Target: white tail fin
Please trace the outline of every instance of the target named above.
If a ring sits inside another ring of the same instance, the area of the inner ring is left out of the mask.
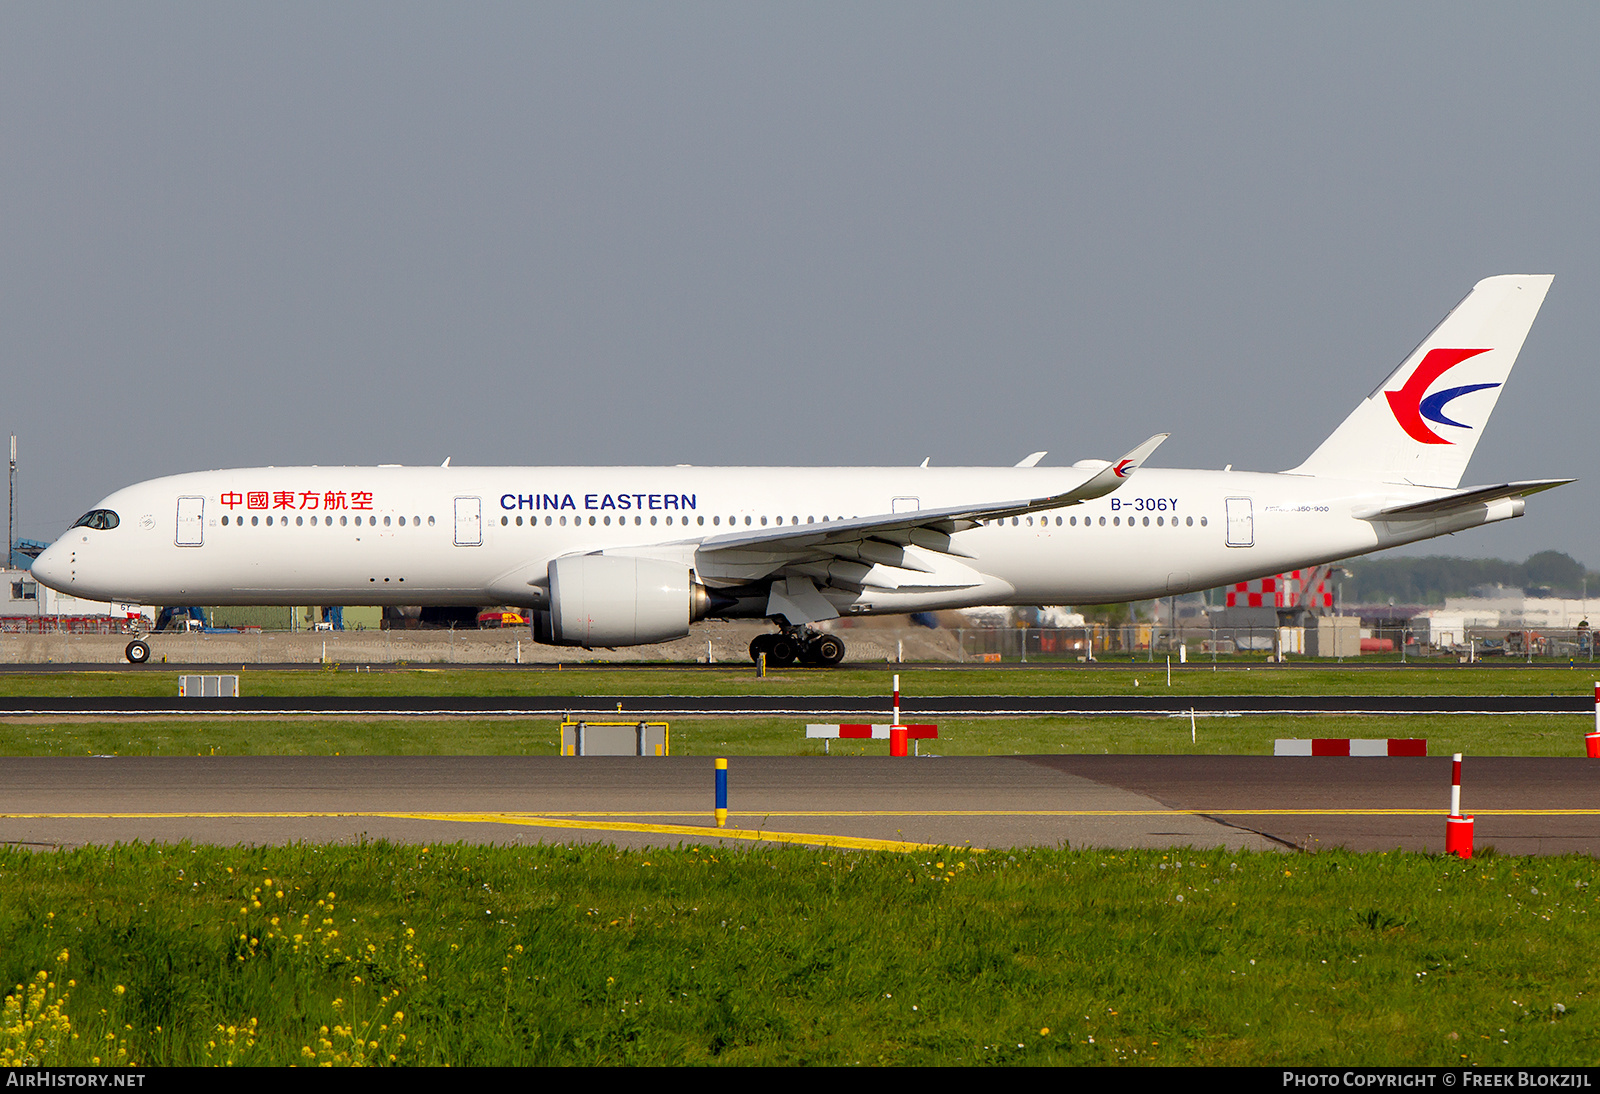
[[[1554,277],[1547,275],[1503,275],[1481,280],[1385,381],[1364,400],[1306,461],[1288,473],[1453,488],[1460,484],[1464,471]]]

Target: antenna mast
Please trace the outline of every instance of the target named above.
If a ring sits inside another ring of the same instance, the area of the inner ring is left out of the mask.
[[[14,529],[15,507],[15,482],[17,462],[17,451],[16,434],[11,434],[10,439],[8,535],[6,569],[10,569],[15,545]]]

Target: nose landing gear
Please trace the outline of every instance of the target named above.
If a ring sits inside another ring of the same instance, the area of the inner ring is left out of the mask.
[[[768,665],[783,666],[797,662],[808,665],[831,666],[839,664],[845,656],[845,644],[834,635],[820,633],[804,627],[784,627],[780,632],[758,635],[750,644],[751,661],[758,661],[765,652]]]

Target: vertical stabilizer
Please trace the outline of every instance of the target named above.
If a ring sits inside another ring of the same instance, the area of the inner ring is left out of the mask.
[[[1303,463],[1288,473],[1453,488],[1459,485],[1467,465],[1553,279],[1550,275],[1501,275],[1480,281],[1394,372]]]

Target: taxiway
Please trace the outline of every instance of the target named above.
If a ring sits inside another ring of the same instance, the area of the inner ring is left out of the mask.
[[[970,846],[994,849],[1029,846],[1274,848],[1441,851],[1449,783],[1449,759],[1138,756],[1035,756],[898,759],[850,757],[731,757],[729,829],[712,827],[712,761],[708,758],[443,757],[29,757],[0,759],[0,842],[41,848],[135,840],[246,844],[372,839],[499,843],[601,841],[634,846],[705,842],[794,843],[908,850],[908,845]],[[1600,853],[1600,764],[1577,758],[1475,758],[1468,762],[1463,801],[1477,820],[1477,844],[1516,854]]]

